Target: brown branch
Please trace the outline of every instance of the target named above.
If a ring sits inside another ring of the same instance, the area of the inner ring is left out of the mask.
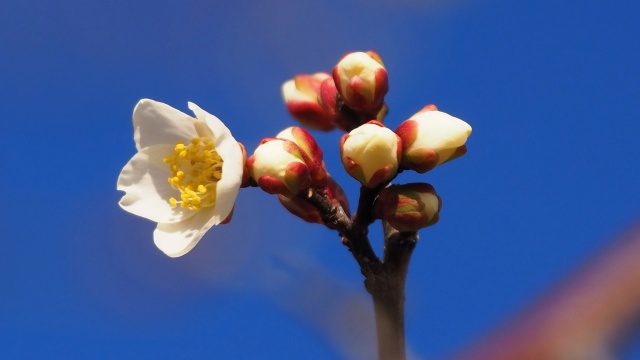
[[[338,230],[342,237],[343,235],[351,233],[352,223],[348,215],[345,213],[343,208],[334,204],[326,195],[311,188],[305,193],[301,193],[298,197],[308,202],[312,205],[319,211],[326,226]]]
[[[353,219],[354,228],[362,232],[368,232],[368,226],[374,222],[373,211],[373,206],[376,199],[381,190],[385,188],[390,183],[387,181],[374,188],[368,188],[364,186],[361,186],[359,200],[357,209]]]
[[[367,231],[363,231],[362,228],[355,228],[354,224],[344,212],[341,206],[338,206],[331,202],[327,197],[310,188],[309,192],[300,196],[318,209],[322,216],[325,223],[328,227],[336,229],[342,237],[343,244],[348,247],[361,269],[362,274],[365,276],[365,286],[368,279],[379,270],[376,269],[382,264],[372,248],[367,235]]]
[[[335,204],[324,194],[311,189],[305,194],[300,196],[319,210],[326,226],[337,230],[342,237],[343,244],[348,247],[360,267],[361,271],[365,278],[364,284],[367,291],[371,294],[374,305],[378,343],[379,360],[402,360],[406,358],[404,324],[405,281],[411,255],[419,237],[416,232],[399,232],[387,223],[383,222],[385,239],[384,256],[382,261],[376,256],[368,238],[368,227],[374,222],[373,211],[373,205],[379,193],[389,182],[372,189],[361,187],[358,208],[352,220],[346,215],[341,207]]]
[[[405,349],[404,316],[405,290],[406,277],[411,255],[418,239],[417,232],[400,232],[383,221],[383,226],[385,237],[385,246],[382,270],[375,283],[370,290],[373,299],[377,326],[378,348],[380,359],[406,359]]]
[[[419,238],[417,232],[401,232],[390,226],[387,222],[383,221],[383,228],[385,236],[384,261],[385,265],[394,268],[394,272],[402,273],[406,275],[410,258]]]

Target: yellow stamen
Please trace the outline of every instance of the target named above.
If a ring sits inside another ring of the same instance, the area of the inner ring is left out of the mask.
[[[215,150],[214,139],[206,137],[192,139],[189,145],[179,142],[175,146],[173,154],[165,157],[163,161],[167,164],[172,174],[168,179],[169,184],[175,189],[180,191],[180,201],[173,197],[168,200],[170,205],[174,208],[178,206],[194,210],[199,210],[204,207],[215,206],[216,192],[216,186],[222,175],[222,168],[223,160]]]

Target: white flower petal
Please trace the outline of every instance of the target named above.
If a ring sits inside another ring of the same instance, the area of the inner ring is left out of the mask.
[[[198,119],[206,122],[214,135],[215,149],[223,159],[222,176],[216,187],[216,201],[215,210],[213,216],[213,221],[217,224],[225,220],[232,210],[242,181],[242,177],[244,169],[244,159],[239,144],[232,135],[229,129],[216,117],[208,113],[193,103],[189,102],[189,107],[194,113]]]
[[[137,150],[153,145],[160,144],[175,144],[179,141],[183,141],[187,143],[193,138],[198,137],[194,127],[194,119],[190,116],[163,103],[148,99],[141,99],[135,107],[133,114],[134,138]]]
[[[171,196],[179,198],[180,192],[171,187],[167,180],[171,174],[167,165],[163,161],[163,157],[174,153],[174,145],[164,144],[146,147],[137,153],[133,157],[125,166],[120,174],[117,184],[117,189],[126,192],[119,204],[126,211],[158,223],[170,223],[182,221],[194,215],[195,211],[178,207],[172,208],[168,201]]]
[[[202,209],[195,215],[181,222],[168,224],[166,223],[159,223],[154,233],[154,242],[157,247],[167,255],[171,257],[178,257],[183,255],[190,251],[210,228],[220,223],[212,219],[216,210],[212,207]]]

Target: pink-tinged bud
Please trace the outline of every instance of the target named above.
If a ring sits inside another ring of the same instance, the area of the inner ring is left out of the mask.
[[[375,120],[367,123],[353,130],[341,138],[341,144],[340,148],[342,163],[347,172],[364,186],[373,188],[384,182],[392,179],[395,177],[401,157],[402,149],[402,140],[392,131],[387,128],[381,123]]]
[[[299,197],[289,197],[278,194],[278,199],[284,208],[288,210],[292,214],[309,223],[316,224],[323,224],[322,216],[316,208],[305,200]],[[349,200],[340,186],[330,177],[328,177],[325,192],[327,196],[335,206],[341,206],[345,213],[349,215]],[[328,222],[327,226],[332,227]]]
[[[278,198],[282,205],[292,214],[309,223],[317,223],[322,224],[323,222],[321,214],[316,208],[300,197],[288,197],[278,194]],[[346,214],[349,214],[349,204],[346,195],[340,186],[330,177],[328,177],[325,192],[328,197],[334,205],[341,206]]]
[[[388,222],[391,226],[400,231],[416,231],[422,228],[435,224],[439,219],[439,212],[441,208],[441,199],[430,184],[422,183],[410,183],[402,185],[391,185],[381,191],[374,205],[374,216]]]
[[[424,173],[445,162],[452,160],[465,154],[466,150],[465,142],[470,135],[472,130],[469,124],[448,114],[438,111],[434,105],[428,105],[403,123],[396,129],[396,133],[402,138],[403,149],[402,160],[402,166],[420,173]]]
[[[270,138],[263,139],[252,155],[247,161],[247,165],[251,176],[264,191],[271,194],[281,194],[287,196],[294,196],[306,189],[310,186],[311,181],[309,169],[303,158],[301,151],[297,145],[293,142],[285,139],[279,139]]]
[[[338,93],[335,82],[332,77],[322,81],[320,92],[319,100],[326,112],[330,115],[335,126],[344,131],[350,131],[361,125],[363,122],[358,114],[352,109],[345,105]]]
[[[318,210],[313,206],[304,200],[297,197],[287,197],[283,195],[277,194],[278,198],[282,205],[292,214],[296,216],[309,223],[316,223],[321,224],[323,223],[322,218]]]
[[[367,52],[355,52],[345,55],[333,69],[333,76],[337,89],[346,105],[357,111],[373,115],[372,118],[378,114],[384,103],[384,97],[388,91],[388,74],[378,54],[372,51]]]
[[[328,73],[320,72],[312,75],[299,75],[283,84],[282,89],[282,93],[288,110],[293,117],[306,127],[316,130],[329,131],[335,128],[332,117],[319,102],[320,86],[323,81],[332,77]]]
[[[327,174],[323,159],[323,154],[321,149],[311,134],[303,128],[297,127],[289,127],[276,135],[276,138],[284,139],[292,141],[300,148],[302,156],[309,169],[313,187],[325,187]]]

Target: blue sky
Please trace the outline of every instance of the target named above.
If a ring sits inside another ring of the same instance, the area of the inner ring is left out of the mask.
[[[154,224],[121,211],[115,184],[120,169],[134,153],[130,115],[139,98],[153,98],[185,111],[190,100],[221,118],[251,153],[260,140],[294,124],[281,101],[280,84],[294,75],[330,69],[346,51],[373,49],[381,54],[390,75],[388,126],[393,128],[429,102],[474,126],[466,156],[424,175],[401,174],[399,182],[422,181],[432,183],[444,201],[439,224],[423,231],[411,264],[407,287],[407,341],[416,359],[439,359],[466,347],[517,312],[607,244],[640,217],[640,173],[637,169],[640,102],[640,3],[630,0],[607,3],[593,0],[518,2],[503,0],[252,1],[110,2],[7,0],[0,11],[0,115],[2,119],[3,169],[0,184],[5,190],[0,247],[0,353],[8,358],[116,358],[209,356],[213,358],[310,359],[342,358],[370,355],[370,308],[356,264],[333,232],[290,217],[272,197],[255,188],[241,191],[232,224],[211,230],[193,251],[180,259],[169,259],[154,247],[151,235]],[[356,202],[357,185],[342,170],[338,157],[339,132],[317,134],[329,170]],[[361,333],[363,346],[346,346],[342,340],[354,332]],[[372,236],[379,250],[381,238]]]

